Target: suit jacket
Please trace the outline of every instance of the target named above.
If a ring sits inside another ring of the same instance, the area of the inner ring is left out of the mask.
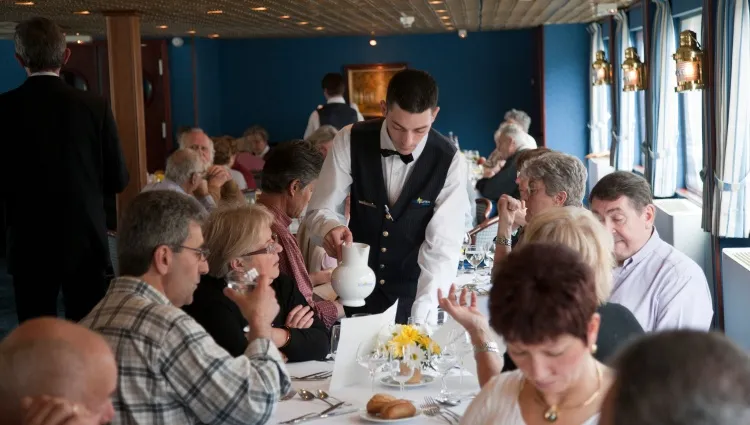
[[[0,95],[0,152],[0,207],[5,209],[8,265],[10,274],[46,271],[53,272],[68,272],[88,267],[105,269],[109,261],[106,230],[105,199],[124,190],[129,178],[112,113],[105,99],[69,86],[56,76],[39,75],[30,77],[18,88]]]

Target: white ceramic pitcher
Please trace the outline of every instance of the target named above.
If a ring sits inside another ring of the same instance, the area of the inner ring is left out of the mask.
[[[371,294],[375,286],[376,277],[374,272],[368,265],[370,246],[362,243],[352,243],[351,245],[342,245],[342,260],[337,267],[332,273],[332,285],[333,289],[338,295],[342,304],[348,307],[360,307],[365,305],[365,298]]]

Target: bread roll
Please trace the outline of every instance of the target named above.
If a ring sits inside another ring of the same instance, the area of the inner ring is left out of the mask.
[[[366,407],[368,413],[374,415],[380,413],[382,407],[391,402],[396,400],[396,398],[390,395],[386,394],[375,394],[368,402]]]
[[[398,419],[412,417],[416,414],[416,407],[412,403],[407,400],[395,400],[383,406],[380,412],[380,417],[384,419]]]

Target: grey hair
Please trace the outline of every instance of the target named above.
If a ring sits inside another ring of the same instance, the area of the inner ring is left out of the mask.
[[[63,66],[66,44],[66,38],[60,27],[50,20],[42,17],[36,17],[22,22],[16,26],[14,36],[15,52],[23,60],[24,64],[32,73],[47,70],[56,70]]]
[[[301,140],[296,140],[278,144],[266,157],[263,169],[262,188],[263,192],[282,194],[294,180],[298,180],[302,188],[318,178],[324,159],[318,149],[308,142]]]
[[[505,121],[511,120],[520,125],[525,132],[529,131],[531,120],[530,116],[526,112],[519,110],[511,109],[503,116]]]
[[[43,395],[65,398],[74,402],[82,402],[85,398],[87,390],[86,358],[82,351],[71,343],[62,339],[39,338],[35,339],[8,340],[0,344],[0,413],[13,415],[21,398],[28,396],[38,396]]]
[[[535,140],[529,136],[519,124],[508,122],[503,122],[495,132],[494,137],[495,142],[497,143],[501,136],[505,135],[513,140],[516,146],[516,150],[520,150],[533,149],[537,148]]]
[[[190,180],[193,174],[197,173],[201,173],[205,170],[205,166],[202,162],[198,153],[193,150],[183,148],[177,150],[168,157],[165,172],[165,178],[181,186]]]
[[[692,425],[737,425],[750,423],[750,356],[721,333],[713,332],[709,333],[690,330],[676,330],[650,334],[635,341],[616,356],[614,363],[616,378],[609,395],[611,403],[604,403],[604,409],[611,409],[606,415],[614,425],[662,425],[669,424]]]
[[[215,150],[213,141],[202,129],[198,128],[191,128],[179,134],[178,141],[179,147],[182,149],[187,149],[190,147],[187,145],[191,136],[197,134],[202,134],[209,140],[210,160],[210,164],[207,165],[213,165],[215,154]]]
[[[586,168],[581,160],[571,155],[553,151],[528,161],[520,172],[519,178],[526,178],[531,181],[539,180],[544,183],[547,195],[553,196],[560,192],[565,192],[567,196],[564,206],[582,206],[585,193],[586,182],[588,177]]]
[[[334,139],[338,131],[334,126],[330,125],[323,125],[313,132],[306,140],[308,142],[312,144],[316,148],[323,144],[330,142]]]
[[[191,223],[202,225],[207,215],[204,209],[194,197],[172,191],[156,190],[141,193],[134,198],[126,210],[119,225],[118,242],[118,256],[121,275],[140,276],[146,273],[151,266],[154,252],[159,246],[166,245],[176,252],[182,251],[180,247],[189,236],[189,228]]]

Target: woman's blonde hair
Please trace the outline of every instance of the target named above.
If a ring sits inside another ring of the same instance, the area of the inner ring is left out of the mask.
[[[570,206],[549,209],[535,216],[524,229],[522,243],[540,242],[557,243],[567,246],[580,253],[582,260],[592,268],[596,282],[596,291],[599,302],[603,304],[608,301],[612,288],[613,279],[612,272],[615,266],[613,237],[591,212],[583,208]]]
[[[213,212],[203,226],[204,247],[210,250],[207,260],[209,267],[209,275],[221,279],[229,273],[231,260],[249,252],[254,245],[264,242],[260,240],[262,230],[271,226],[274,220],[273,215],[263,206],[258,204],[235,207],[219,208]]]

